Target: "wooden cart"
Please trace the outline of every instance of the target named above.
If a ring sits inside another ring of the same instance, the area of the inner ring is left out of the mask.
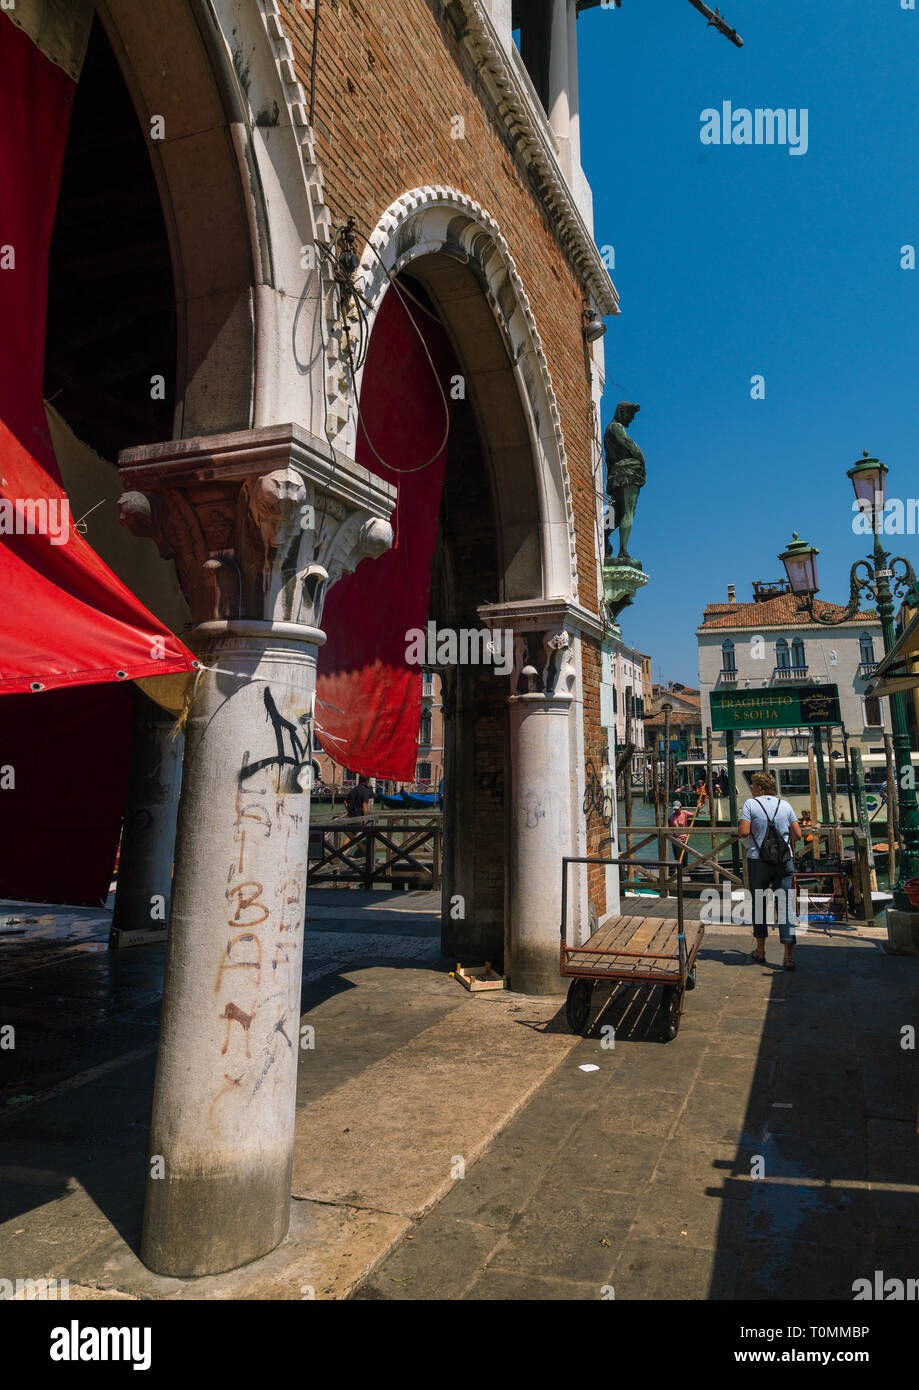
[[[575,863],[607,865],[632,864],[628,859],[581,858],[567,857],[562,860],[561,975],[571,979],[566,1002],[567,1021],[573,1032],[583,1032],[589,1015],[593,986],[597,983],[639,983],[662,986],[660,1033],[663,1041],[672,1041],[678,1033],[685,991],[695,988],[696,959],[704,934],[704,924],[691,922],[689,939],[684,929],[683,900],[683,865],[641,859],[642,867],[677,868],[677,918],[660,918],[621,914],[607,919],[582,947],[566,945],[568,865]]]

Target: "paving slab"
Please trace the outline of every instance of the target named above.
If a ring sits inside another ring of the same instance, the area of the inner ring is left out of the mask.
[[[468,994],[441,1021],[339,1087],[298,1110],[292,1187],[295,1197],[360,1206],[416,1217],[441,1198],[577,1043],[577,1038],[547,1029],[558,1011],[558,1000],[525,998],[504,991],[489,995]]]
[[[636,1198],[592,1189],[581,1191],[559,1187],[557,1175],[541,1183],[519,1218],[501,1240],[490,1257],[489,1267],[509,1271],[547,1274],[599,1286],[608,1282],[619,1249],[629,1230],[637,1208]]]
[[[482,1271],[485,1262],[501,1238],[501,1232],[493,1228],[462,1220],[439,1209],[399,1245],[398,1249],[386,1263],[385,1273],[378,1273],[363,1283],[357,1296],[361,1299],[383,1298],[396,1301],[412,1301],[418,1298],[455,1301],[460,1299]]]
[[[732,1299],[739,1266],[739,1257],[732,1253],[704,1249],[684,1243],[668,1242],[639,1234],[632,1236],[625,1242],[611,1278],[617,1301],[646,1301],[720,1299]],[[662,1320],[662,1330],[667,1326]]]
[[[601,1300],[612,1297],[612,1286],[598,1286],[593,1282],[582,1283],[534,1274],[515,1273],[489,1268],[481,1273],[464,1295],[465,1301],[572,1301]]]

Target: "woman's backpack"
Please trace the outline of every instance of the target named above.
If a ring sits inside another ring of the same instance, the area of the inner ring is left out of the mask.
[[[756,800],[767,819],[767,827],[761,842],[758,847],[760,861],[767,866],[774,868],[784,867],[789,858],[790,852],[789,847],[774,824],[774,817],[769,817],[758,796]],[[778,800],[775,815],[777,813],[782,801]]]

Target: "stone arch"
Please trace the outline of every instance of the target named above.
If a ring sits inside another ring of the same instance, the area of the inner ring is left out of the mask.
[[[96,7],[145,130],[156,115],[165,117],[164,139],[148,141],[170,240],[178,316],[178,379],[175,438],[243,429],[295,418],[315,430],[316,420],[303,420],[304,377],[310,324],[303,323],[301,350],[290,351],[298,330],[297,308],[309,276],[301,263],[301,248],[328,240],[328,211],[324,208],[303,90],[298,81],[277,0],[160,0],[144,6],[133,0],[98,0]],[[322,402],[322,362],[313,396]]]
[[[452,188],[430,187],[407,193],[391,205],[369,237],[358,275],[358,286],[366,304],[370,330],[392,275],[409,269],[430,294],[469,378],[468,391],[478,418],[481,443],[491,471],[501,553],[502,600],[561,597],[577,600],[578,584],[573,505],[560,416],[546,356],[521,278],[496,221],[476,201]],[[349,418],[344,448],[353,450],[356,422],[352,399],[339,412]]]

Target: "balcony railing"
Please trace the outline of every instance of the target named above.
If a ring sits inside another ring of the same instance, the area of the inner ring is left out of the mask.
[[[861,661],[857,668],[857,677],[861,679],[867,679],[876,671],[879,663],[875,661]]]
[[[721,669],[720,674],[722,683],[732,683],[736,682],[738,674],[736,670]]]
[[[780,666],[776,666],[774,670],[774,675],[776,680],[786,680],[790,681],[798,679],[806,679],[809,667],[805,666],[792,666],[786,667]]]

